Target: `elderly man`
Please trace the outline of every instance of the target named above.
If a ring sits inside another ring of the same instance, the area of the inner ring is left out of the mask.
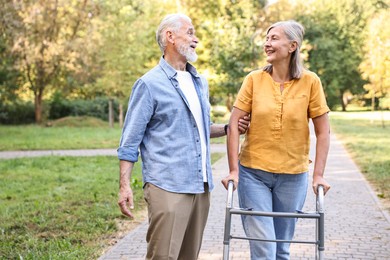
[[[204,228],[207,220],[210,202],[210,192],[213,188],[210,157],[210,137],[218,137],[226,134],[226,126],[221,124],[210,124],[210,109],[208,97],[208,83],[189,62],[195,62],[197,58],[196,49],[198,41],[190,18],[182,14],[172,14],[165,17],[160,24],[156,33],[157,41],[163,54],[158,65],[137,80],[133,87],[118,152],[120,163],[120,191],[118,203],[123,214],[132,218],[133,198],[132,191],[129,184],[134,163],[138,160],[138,149],[141,153],[144,195],[148,208],[149,227],[146,238],[148,245],[146,259],[197,259],[200,250]],[[239,124],[240,132],[244,132],[249,124],[249,120],[241,120]]]

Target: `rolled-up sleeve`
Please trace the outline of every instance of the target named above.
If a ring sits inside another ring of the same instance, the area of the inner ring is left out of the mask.
[[[153,99],[151,94],[148,88],[144,82],[140,79],[134,84],[130,98],[129,102],[119,147],[117,150],[119,160],[124,160],[132,162],[138,161],[140,143],[141,143],[144,136],[145,130],[148,124],[153,113]]]
[[[236,101],[234,103],[234,107],[235,107],[246,112],[251,113],[253,94],[253,81],[252,74],[248,74],[245,78],[241,87],[238,93]]]
[[[318,76],[315,76],[314,79],[315,79],[312,85],[308,113],[310,118],[314,118],[322,115],[330,111],[329,107],[327,105],[325,94],[320,80]]]

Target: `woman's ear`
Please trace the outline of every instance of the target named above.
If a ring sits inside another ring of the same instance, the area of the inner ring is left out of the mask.
[[[289,50],[289,54],[290,53],[294,52],[297,48],[297,42],[293,41],[294,42],[291,42]]]

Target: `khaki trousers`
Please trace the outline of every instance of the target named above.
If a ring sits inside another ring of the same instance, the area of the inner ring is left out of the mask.
[[[148,244],[146,260],[197,260],[201,246],[203,234],[207,219],[210,205],[210,195],[207,184],[205,184],[205,193],[199,194],[184,194],[168,192],[157,187],[147,182],[144,188],[144,197],[148,207],[149,226],[146,238]]]

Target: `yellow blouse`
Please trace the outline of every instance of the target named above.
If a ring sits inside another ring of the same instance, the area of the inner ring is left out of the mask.
[[[308,123],[310,118],[314,118],[329,112],[321,82],[319,78],[315,73],[308,71],[304,71],[301,78],[292,80],[284,83],[284,89],[281,93],[280,84],[275,82],[269,73],[261,70],[256,70],[247,75],[241,87],[234,105],[237,108],[251,114],[251,124],[242,145],[239,158],[242,165],[250,168],[259,169],[274,173],[295,174],[308,171],[309,159],[310,136]]]

